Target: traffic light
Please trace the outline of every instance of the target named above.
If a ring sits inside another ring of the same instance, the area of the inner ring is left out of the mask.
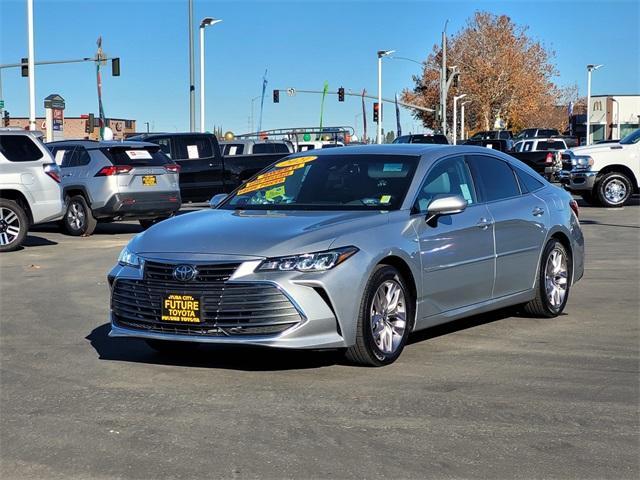
[[[95,117],[93,113],[90,113],[86,122],[86,125],[85,132],[90,134],[93,133],[95,125]]]
[[[379,104],[378,102],[374,102],[373,105],[373,121],[377,123],[378,121],[379,123]]]
[[[29,76],[28,63],[28,58],[21,58],[21,76],[23,77],[27,77]]]
[[[279,103],[279,90],[275,89],[273,91],[273,103]]]
[[[119,57],[117,58],[113,58],[112,61],[112,76],[120,76],[120,59]]]
[[[4,112],[3,121],[4,127],[9,127],[10,121],[10,116],[9,112],[5,110]]]
[[[345,91],[343,87],[340,87],[338,90],[338,101],[340,102],[344,102],[345,96]]]

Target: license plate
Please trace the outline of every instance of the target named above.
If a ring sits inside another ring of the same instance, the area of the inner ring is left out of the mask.
[[[157,185],[157,177],[154,175],[146,175],[142,177],[142,184],[145,186],[153,186]]]
[[[201,323],[201,299],[191,295],[168,293],[162,299],[162,314],[161,321],[184,323]]]

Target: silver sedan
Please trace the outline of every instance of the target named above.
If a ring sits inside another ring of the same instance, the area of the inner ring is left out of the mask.
[[[432,145],[390,145],[339,148],[294,154],[264,170],[228,196],[215,196],[210,209],[185,214],[162,222],[135,237],[122,252],[108,279],[111,286],[111,336],[144,338],[155,350],[187,350],[197,343],[246,344],[286,348],[343,349],[352,362],[377,366],[393,363],[401,353],[411,332],[486,311],[519,304],[531,316],[555,317],[564,310],[571,286],[582,277],[584,268],[584,242],[578,218],[578,206],[568,193],[550,184],[524,164],[500,152],[476,147]]]

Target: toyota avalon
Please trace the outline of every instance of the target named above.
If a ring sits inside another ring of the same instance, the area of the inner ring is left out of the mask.
[[[244,344],[301,349],[343,349],[351,362],[379,367],[397,360],[411,332],[490,310],[517,305],[530,316],[555,317],[564,310],[571,286],[582,277],[584,268],[584,242],[578,218],[578,206],[568,193],[550,184],[524,164],[500,152],[470,146],[398,145],[338,148],[293,154],[265,169],[228,196],[214,196],[209,209],[177,216],[154,226],[130,240],[108,277],[111,288],[111,336],[144,338],[153,349],[187,351],[197,343]]]

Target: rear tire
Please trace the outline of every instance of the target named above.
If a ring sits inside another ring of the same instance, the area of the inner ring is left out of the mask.
[[[0,252],[5,252],[15,250],[21,246],[27,234],[29,226],[29,221],[26,213],[22,207],[16,202],[12,200],[0,198]]]
[[[369,366],[384,366],[392,363],[399,357],[406,343],[412,327],[415,310],[415,302],[404,279],[395,268],[387,265],[378,265],[374,271],[365,288],[357,322],[356,342],[345,353],[346,358],[352,363]]]
[[[146,339],[144,340],[150,348],[159,353],[173,355],[178,355],[185,354],[192,351],[197,348],[198,345],[192,342],[170,341],[166,340]]]
[[[533,317],[552,318],[561,314],[567,304],[572,278],[572,259],[566,248],[557,239],[550,239],[546,245],[542,255],[539,268],[536,292],[536,297],[524,306],[524,312]]]
[[[90,236],[94,231],[97,225],[97,220],[93,215],[85,199],[82,195],[77,195],[70,198],[67,205],[67,209],[63,218],[62,222],[64,229],[69,235],[76,236]]]
[[[598,199],[602,206],[610,208],[615,208],[622,207],[628,200],[631,196],[633,191],[633,186],[627,176],[622,173],[616,172],[611,172],[604,175],[597,183],[595,189]]]

